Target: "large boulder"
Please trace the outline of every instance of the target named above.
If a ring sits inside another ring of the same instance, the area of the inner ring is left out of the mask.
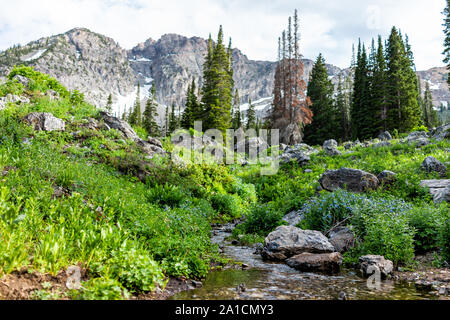
[[[347,251],[351,249],[355,246],[356,240],[353,232],[347,228],[345,227],[340,227],[342,228],[337,228],[330,233],[329,238],[329,242],[333,245],[336,250],[336,251],[341,253]]]
[[[115,129],[123,133],[124,137],[135,141],[140,140],[140,139],[136,133],[129,124],[125,121],[113,116],[106,112],[101,111],[100,114],[101,119],[112,129]]]
[[[384,185],[386,186],[390,185],[394,183],[396,179],[396,173],[393,172],[388,170],[384,170],[384,171],[380,173],[377,177],[379,181],[380,185]]]
[[[338,145],[336,141],[332,139],[324,142],[323,147],[324,150],[327,155],[331,156],[335,156],[342,155],[342,153],[337,149]]]
[[[30,80],[29,78],[28,80],[28,78],[21,75],[16,75],[12,78],[13,82],[14,80],[20,83],[26,88],[28,88],[28,87]]]
[[[153,157],[155,153],[160,154],[165,154],[165,151],[160,146],[156,145],[144,140],[136,140],[136,144],[141,148],[141,151],[151,157]]]
[[[297,144],[290,148],[286,148],[283,153],[279,158],[282,164],[283,163],[287,163],[293,161],[297,162],[301,165],[305,165],[309,163],[310,159],[310,155],[320,152],[307,144],[300,143],[302,144]]]
[[[434,202],[437,203],[447,202],[450,203],[450,184],[448,184],[447,187],[444,188],[443,187],[441,191],[437,192],[434,196]]]
[[[24,122],[32,126],[33,126],[34,130],[39,131],[65,131],[65,122],[62,120],[53,116],[51,113],[43,113],[33,112],[24,117]]]
[[[432,138],[437,140],[439,141],[450,138],[450,123],[449,123],[435,129],[432,133]]]
[[[378,139],[382,140],[383,141],[387,141],[392,140],[392,138],[391,134],[387,131],[384,132],[380,134],[379,133]]]
[[[447,167],[435,158],[431,156],[429,156],[423,161],[422,165],[422,169],[429,173],[434,172],[439,172],[441,176],[445,176],[447,172]]]
[[[320,231],[304,230],[291,226],[280,226],[266,237],[264,244],[264,248],[262,252],[262,256],[264,259],[278,261],[283,261],[291,257],[305,252],[314,253],[327,253],[334,252],[335,248],[331,245],[326,237]]]
[[[323,189],[327,190],[332,192],[338,189],[346,189],[352,192],[364,192],[368,190],[375,189],[379,186],[379,181],[377,177],[370,173],[361,170],[344,168],[341,168],[337,170],[327,170],[322,176],[319,181]]]
[[[340,272],[340,268],[342,264],[342,255],[338,252],[334,252],[332,253],[315,254],[311,253],[303,253],[292,257],[286,260],[287,265],[300,271],[305,272],[320,272],[328,274],[336,274]]]
[[[368,255],[359,257],[360,269],[364,277],[369,277],[377,271],[379,271],[382,279],[386,279],[392,272],[394,268],[392,261],[386,259],[382,256],[376,255]]]

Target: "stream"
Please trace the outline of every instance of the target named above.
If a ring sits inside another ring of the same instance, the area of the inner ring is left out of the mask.
[[[353,270],[342,270],[340,274],[332,276],[313,273],[302,273],[284,264],[263,261],[260,255],[254,254],[255,248],[235,246],[225,239],[231,234],[232,225],[226,225],[213,230],[212,237],[212,242],[222,245],[224,256],[247,265],[249,269],[228,269],[212,271],[203,283],[203,287],[197,289],[181,292],[171,298],[175,300],[336,300],[343,291],[347,300],[411,300],[436,299],[436,296],[418,288],[413,283],[399,282],[391,280],[383,281],[379,289],[368,289],[367,280],[361,277]],[[237,286],[245,284],[245,291],[238,290]]]

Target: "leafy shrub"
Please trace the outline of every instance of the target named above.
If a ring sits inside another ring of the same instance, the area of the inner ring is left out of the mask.
[[[112,253],[112,258],[107,263],[111,266],[109,271],[112,276],[117,279],[128,289],[132,291],[152,291],[158,286],[164,286],[164,277],[158,264],[149,256],[147,252],[133,248],[130,249],[126,248],[122,248]]]
[[[440,229],[439,238],[439,242],[441,249],[441,255],[443,260],[450,264],[450,217],[447,216]]]
[[[166,183],[165,185],[157,185],[147,191],[147,198],[149,202],[157,204],[161,206],[178,207],[182,204],[182,202],[186,200],[186,195],[180,188],[176,186],[170,185]]]
[[[239,199],[237,196],[228,194],[218,194],[211,196],[210,200],[213,209],[217,211],[219,215],[223,216],[227,216],[231,218],[237,218],[241,215],[239,203]]]
[[[414,240],[415,251],[419,253],[426,252],[435,248],[438,246],[438,238],[440,229],[442,225],[442,216],[437,208],[431,207],[415,207],[410,210],[408,217],[408,224],[416,230]]]
[[[72,290],[71,295],[72,299],[77,300],[120,300],[128,298],[129,294],[127,290],[123,288],[121,284],[117,280],[104,278],[94,278],[82,284],[82,289],[78,291],[79,290]]]
[[[418,131],[427,132],[429,131],[427,127],[423,125],[419,125],[421,126],[417,126],[412,129],[412,132]]]
[[[53,90],[59,93],[61,97],[68,97],[69,93],[67,89],[63,86],[54,78],[46,74],[36,71],[32,67],[22,66],[15,66],[8,75],[8,79],[11,80],[17,75],[23,76],[31,80],[29,84],[30,90],[43,92],[44,93],[49,90]]]
[[[72,90],[74,91],[70,92],[70,96],[69,100],[72,105],[77,106],[81,105],[84,101],[84,94],[80,92],[77,90]]]
[[[273,209],[268,205],[255,205],[251,210],[250,214],[246,218],[245,222],[240,226],[244,233],[251,234],[256,234],[261,236],[265,236],[274,230],[279,226],[283,224],[282,220],[283,216],[279,211]]]
[[[24,87],[22,84],[15,80],[14,81],[10,80],[9,80],[2,84],[0,84],[0,97],[6,96],[8,94],[16,95],[20,95],[23,93]]]

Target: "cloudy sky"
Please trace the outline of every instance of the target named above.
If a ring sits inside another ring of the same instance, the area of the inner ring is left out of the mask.
[[[329,63],[342,67],[347,67],[351,61],[351,46],[359,37],[368,42],[379,34],[386,37],[394,24],[408,34],[415,55],[417,68],[421,70],[442,65],[443,38],[442,25],[443,17],[441,13],[445,6],[446,0],[258,0],[13,0],[0,0],[0,51],[18,43],[23,44],[41,37],[62,33],[76,27],[85,27],[113,38],[127,49],[149,38],[157,39],[162,35],[168,33],[177,33],[182,35],[207,37],[210,32],[215,35],[220,24],[224,26],[225,36],[233,38],[233,46],[241,49],[249,58],[257,60],[276,60],[277,38],[286,25],[288,16],[297,8],[301,18],[301,49],[306,58],[315,58],[321,51]]]

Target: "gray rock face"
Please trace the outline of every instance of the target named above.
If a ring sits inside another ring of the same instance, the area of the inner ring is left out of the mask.
[[[449,139],[450,137],[450,123],[445,125],[444,125],[437,128],[433,131],[433,139],[435,139],[439,141],[441,141],[445,139]]]
[[[266,237],[262,254],[263,259],[278,261],[283,261],[291,257],[305,252],[314,253],[328,253],[336,251],[334,248],[329,242],[327,238],[319,231],[304,230],[291,226],[280,226]]]
[[[304,216],[302,211],[300,210],[296,211],[293,211],[284,216],[282,220],[288,223],[289,226],[296,226],[303,220]]]
[[[382,256],[376,255],[366,255],[368,256],[363,256],[359,258],[360,265],[360,269],[363,275],[363,276],[367,277],[371,276],[375,271],[380,272],[382,279],[386,279],[393,271],[393,265],[392,261],[386,259]]]
[[[337,149],[338,145],[336,141],[332,139],[324,142],[323,147],[324,150],[327,155],[332,156],[338,156],[343,154]]]
[[[380,173],[377,177],[381,186],[381,184],[385,185],[390,185],[395,182],[396,178],[396,173],[392,172],[393,171],[384,170],[384,171]]]
[[[111,129],[115,129],[123,133],[124,137],[128,139],[130,139],[136,141],[140,140],[140,139],[136,133],[129,124],[125,121],[111,115],[105,112],[100,112],[100,116],[101,118]]]
[[[354,247],[356,239],[352,231],[347,228],[343,227],[341,227],[331,232],[329,238],[329,242],[333,245],[337,252],[343,253],[344,252],[349,250]]]
[[[435,158],[431,156],[429,156],[423,161],[422,165],[422,169],[429,173],[433,172],[437,172],[441,174],[441,176],[445,176],[447,172],[447,167]]]
[[[448,186],[450,186],[450,180],[448,179],[442,179],[438,180],[425,180],[421,181],[420,186],[427,188],[429,188],[430,193],[433,197],[435,203],[440,203],[444,201],[448,201]]]
[[[392,140],[392,138],[391,134],[387,131],[386,131],[382,133],[378,136],[378,140],[379,139],[383,141],[387,141]]]
[[[448,184],[446,188],[444,188],[434,196],[434,201],[435,203],[450,202],[450,184]]]
[[[310,160],[310,155],[317,153],[319,151],[315,149],[306,144],[297,144],[290,148],[286,148],[280,158],[281,163],[287,163],[291,161],[295,161],[301,165],[306,165]]]
[[[346,189],[352,192],[364,192],[371,189],[375,189],[379,186],[379,181],[377,177],[370,173],[360,170],[354,169],[343,168],[336,170],[327,170],[322,176],[319,180],[322,187],[326,190],[330,191],[334,191],[338,189]]]
[[[28,88],[29,82],[30,80],[27,78],[23,76],[19,75],[15,75],[12,80],[15,80],[20,83],[26,88]]]
[[[309,253],[303,253],[292,257],[286,260],[286,264],[291,267],[303,272],[320,272],[328,274],[336,274],[340,272],[340,268],[342,264],[342,255],[338,252],[334,252],[332,253],[315,254]]]
[[[34,130],[39,131],[65,131],[65,122],[62,120],[53,116],[51,113],[41,113],[35,112],[27,115],[24,120],[27,124],[33,126]]]

